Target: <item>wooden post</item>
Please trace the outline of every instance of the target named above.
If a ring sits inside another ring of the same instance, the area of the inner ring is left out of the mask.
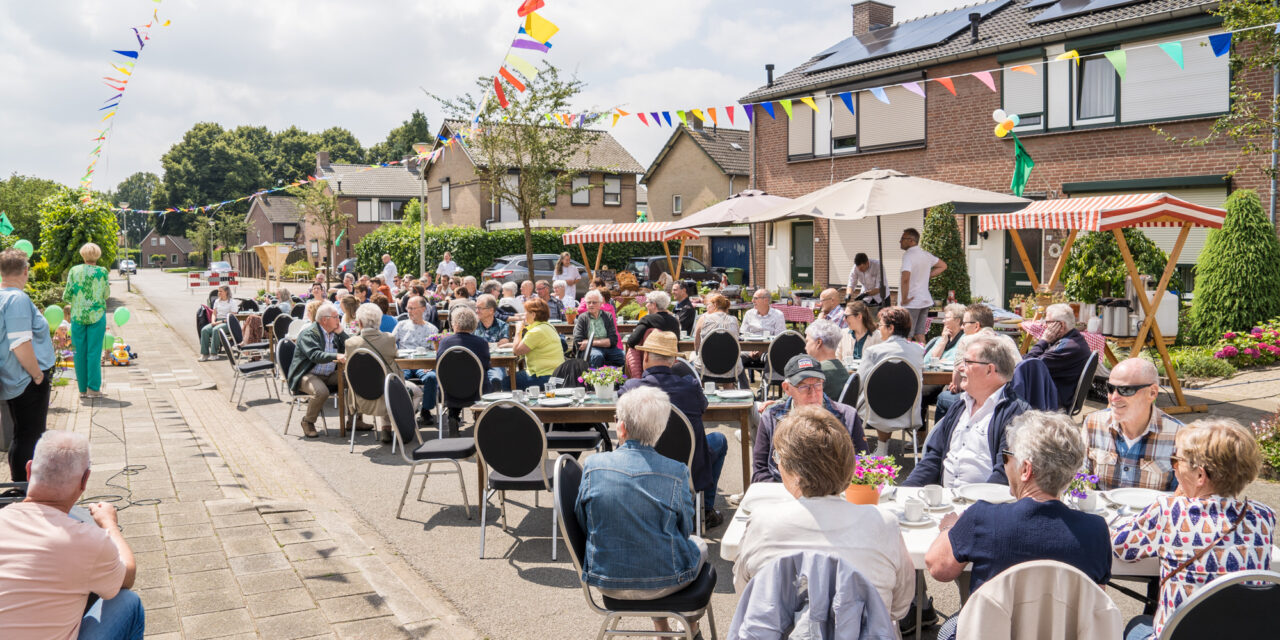
[[[1184,223],[1172,250],[1168,255],[1164,272],[1155,291],[1152,303],[1152,308],[1158,310],[1161,301],[1167,290],[1167,286],[1172,274],[1176,268],[1177,260],[1191,229],[1191,223]],[[1135,341],[1139,344],[1144,343],[1147,334],[1151,326],[1155,321],[1155,314],[1149,311],[1136,335]]]
[[[1036,271],[1030,260],[1017,229],[1012,229],[1007,231],[1010,235],[1016,249],[1025,268],[1032,285],[1033,290],[1038,291],[1040,286]]]
[[[582,255],[584,268],[588,269],[588,279],[591,280],[595,277],[593,273],[588,255],[583,244],[579,241],[578,246]]]
[[[598,243],[598,249],[596,258],[595,263],[595,269],[597,272],[600,270],[603,251],[603,249],[605,242],[602,241]]]
[[[686,240],[685,238],[681,238],[677,261],[675,271],[675,280],[679,280],[681,276],[682,270],[683,256],[684,258]]]
[[[669,250],[668,242],[664,240],[662,243],[666,260],[668,267],[668,272],[672,274],[674,279],[675,270]]]

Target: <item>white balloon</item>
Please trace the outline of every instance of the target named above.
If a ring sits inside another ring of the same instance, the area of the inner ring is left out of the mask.
[[[998,123],[1004,121],[1008,117],[1006,113],[1003,109],[995,109],[992,114],[993,120]]]

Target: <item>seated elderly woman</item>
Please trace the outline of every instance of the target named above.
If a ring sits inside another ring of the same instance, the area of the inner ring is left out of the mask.
[[[1112,535],[1114,556],[1132,563],[1147,557],[1158,557],[1161,566],[1160,597],[1155,616],[1140,616],[1131,621],[1126,631],[1126,640],[1142,640],[1159,634],[1179,603],[1184,602],[1199,588],[1230,571],[1269,570],[1276,522],[1275,511],[1261,503],[1239,496],[1256,477],[1261,469],[1261,450],[1250,430],[1232,419],[1219,418],[1196,421],[1177,430],[1176,450],[1172,460],[1179,487],[1173,494],[1162,496],[1140,513],[1117,523]],[[1177,534],[1190,530],[1197,532],[1191,539]]]
[[[813,551],[835,555],[849,562],[873,584],[894,620],[903,618],[910,607],[914,590],[914,568],[895,515],[872,506],[851,504],[842,495],[852,476],[856,455],[846,429],[832,414],[818,406],[801,406],[793,410],[781,422],[774,436],[773,447],[783,485],[796,500],[764,505],[751,513],[734,568],[734,586],[740,593],[751,578],[777,559],[801,551]]]
[[[1084,462],[1085,444],[1079,428],[1066,415],[1030,410],[1012,421],[1007,448],[1002,454],[1014,502],[999,505],[979,500],[957,517],[953,511],[942,518],[939,534],[924,557],[932,578],[945,582],[958,579],[971,562],[970,587],[974,591],[1012,565],[1034,560],[1055,560],[1078,568],[1101,586],[1111,578],[1110,536],[1103,517],[1070,508],[1058,500]],[[957,616],[953,616],[938,632],[938,639],[954,637]]]
[[[841,401],[841,395],[849,375],[837,353],[840,344],[842,330],[836,323],[825,319],[819,319],[809,324],[805,331],[806,341],[805,352],[820,362],[825,377],[824,392],[828,397],[838,402]]]
[[[693,491],[688,467],[657,452],[654,447],[666,426],[672,408],[667,393],[656,387],[640,386],[620,397],[617,404],[617,430],[620,443],[616,450],[587,456],[574,512],[586,530],[586,551],[582,568],[584,581],[609,597],[631,600],[653,600],[673,594],[694,581],[707,561],[707,544],[695,534]],[[657,630],[669,630],[666,619],[654,619]]]
[[[904,307],[895,306],[881,309],[878,315],[878,329],[882,342],[864,349],[859,369],[863,385],[866,385],[868,376],[875,365],[891,357],[901,357],[919,371],[922,367],[924,352],[921,345],[909,340],[912,324],[912,316]],[[883,456],[888,454],[888,441],[892,432],[877,430],[877,443],[874,455]],[[907,418],[899,422],[913,421],[917,426],[923,421],[918,417]],[[865,395],[859,401],[859,411],[864,411]]]
[[[534,298],[525,305],[526,318],[517,323],[513,345],[513,353],[517,356],[525,356],[526,367],[517,373],[517,388],[524,389],[534,385],[542,386],[546,383],[559,365],[565,361],[561,340],[555,328],[548,324],[549,311],[546,302]]]
[[[402,378],[404,374],[396,362],[397,350],[395,338],[379,329],[383,314],[379,306],[372,303],[366,303],[359,306],[355,315],[360,328],[359,333],[347,339],[345,343],[345,354],[349,360],[352,354],[358,349],[367,349],[380,358],[388,372]],[[363,422],[363,414],[376,416],[381,427],[380,440],[385,443],[392,441],[391,426],[388,419],[385,403],[380,399],[369,401],[352,394],[351,402],[352,410],[357,416],[357,430],[368,430],[373,428]],[[421,392],[414,384],[408,386],[416,404]]]
[[[717,293],[713,293],[706,297],[707,312],[697,318],[693,332],[693,338],[695,351],[694,362],[701,369],[701,352],[702,340],[715,330],[724,330],[729,332],[735,339],[739,339],[739,323],[736,317],[728,313],[730,302],[727,297]],[[732,374],[744,387],[747,382],[742,362],[738,361]]]

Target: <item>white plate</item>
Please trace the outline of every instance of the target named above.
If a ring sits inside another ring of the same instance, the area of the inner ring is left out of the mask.
[[[1155,502],[1163,493],[1156,490],[1134,487],[1116,489],[1101,493],[1105,498],[1112,503],[1130,508],[1135,511],[1140,511]]]
[[[572,400],[566,397],[544,398],[546,397],[538,399],[538,405],[545,407],[563,407],[572,405]]]
[[[901,526],[911,528],[923,528],[935,525],[935,521],[926,515],[922,520],[913,522],[905,519],[905,513],[898,513],[897,516],[898,521]]]
[[[560,388],[553,390],[554,397],[573,397],[575,389],[573,388]]]
[[[725,399],[748,399],[754,397],[754,392],[747,390],[719,390],[716,395]]]
[[[513,398],[513,394],[510,392],[495,392],[482,395],[482,400],[488,401],[490,402],[502,400],[509,400]]]
[[[995,504],[1013,502],[1014,498],[1010,493],[1008,486],[991,483],[976,483],[963,486],[955,490],[957,496],[967,501],[974,502],[982,500]]]

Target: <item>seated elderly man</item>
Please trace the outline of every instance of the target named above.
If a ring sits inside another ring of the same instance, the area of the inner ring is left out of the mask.
[[[85,490],[90,473],[89,440],[84,434],[47,430],[36,444],[33,459],[25,463],[29,484],[26,500],[0,509],[0,635],[7,640],[84,639],[142,639],[145,627],[145,614],[139,597],[130,590],[136,576],[135,556],[119,530],[115,506],[100,502],[87,506],[93,521],[82,521],[68,515]],[[91,593],[100,597],[86,612],[86,602]]]
[[[668,331],[654,331],[635,349],[643,353],[643,377],[627,380],[620,391],[622,395],[641,387],[657,387],[667,393],[673,406],[683,412],[693,427],[695,449],[691,471],[695,488],[704,494],[704,521],[707,529],[715,528],[723,522],[723,516],[714,509],[717,487],[728,449],[727,440],[723,434],[716,432],[706,433],[702,417],[708,404],[702,389],[695,378],[678,374],[671,370],[679,354],[676,333]]]
[[[912,327],[912,317],[908,310],[901,307],[896,306],[880,309],[878,316],[878,330],[882,342],[864,348],[859,368],[862,384],[865,388],[869,375],[876,364],[891,357],[901,357],[918,370],[922,369],[924,352],[921,345],[909,339]],[[884,456],[888,454],[888,443],[892,432],[876,430],[877,441],[874,456]],[[920,414],[912,413],[901,418],[902,425],[884,425],[898,428],[905,428],[913,425],[918,426],[922,422]],[[860,413],[869,413],[869,408],[865,406],[867,394],[860,394],[858,408]]]
[[[524,313],[524,301],[520,299],[518,292],[518,285],[513,282],[506,282],[501,285],[502,296],[499,300],[499,307],[507,311],[517,319],[522,318]]]
[[[842,337],[842,329],[834,323],[824,319],[819,319],[809,324],[805,331],[806,341],[806,353],[819,361],[825,378],[824,393],[830,398],[839,401],[849,375],[837,353]]]
[[[933,579],[944,582],[956,580],[972,562],[970,587],[973,591],[1015,564],[1037,560],[1054,560],[1081,569],[1093,582],[1104,586],[1111,576],[1111,540],[1105,518],[1068,507],[1058,500],[1084,461],[1084,443],[1077,426],[1063,414],[1032,411],[1020,415],[1009,428],[1008,449],[1001,452],[1004,470],[1015,502],[998,505],[980,500],[958,516],[953,512],[942,517],[939,534],[925,556],[926,565]],[[951,617],[936,634],[940,640],[954,637],[958,616]]]
[[[1164,491],[1174,490],[1177,483],[1173,461],[1176,435],[1183,424],[1154,405],[1159,393],[1156,367],[1143,358],[1129,358],[1118,363],[1112,370],[1107,383],[1108,408],[1091,413],[1085,418],[1084,429],[1088,450],[1085,468],[1087,472],[1098,476],[1099,489],[1108,490],[1124,487],[1139,487]]]
[[[505,347],[512,343],[509,325],[498,317],[497,300],[490,294],[481,294],[476,301],[475,312],[477,316],[477,325],[474,333],[485,340],[491,347]],[[487,373],[489,389],[496,391],[508,389],[509,384],[509,373],[504,367],[490,367]]]
[[[322,303],[316,311],[316,322],[310,325],[299,333],[295,353],[287,377],[291,390],[304,392],[312,396],[301,424],[305,436],[309,438],[319,437],[314,424],[330,394],[330,387],[336,389],[339,377],[335,363],[345,363],[346,359],[344,355],[346,336],[342,330],[337,308],[327,303]]]
[[[1057,390],[1060,406],[1064,408],[1070,406],[1073,401],[1080,375],[1092,351],[1083,335],[1075,329],[1076,315],[1068,304],[1052,304],[1045,311],[1045,330],[1041,339],[1029,349],[1024,359],[1040,359],[1046,366]]]
[[[666,427],[671,408],[668,395],[657,387],[641,386],[620,397],[617,404],[617,433],[621,442],[616,450],[587,456],[575,509],[578,520],[587,529],[582,579],[608,597],[633,600],[653,600],[678,592],[696,579],[707,559],[707,544],[695,534],[695,513],[689,467],[657,452],[654,447]],[[657,630],[670,630],[666,619],[654,619]]]
[[[829,288],[822,291],[819,296],[819,317],[831,321],[841,328],[848,328],[844,316],[844,308],[842,304],[842,297],[839,291],[834,288]]]
[[[986,482],[1008,484],[1000,454],[1006,447],[1006,429],[1013,418],[1029,410],[1030,406],[1015,396],[1007,384],[1012,376],[1016,362],[1000,342],[1003,338],[988,336],[974,336],[957,367],[961,369],[962,402],[956,403],[936,425],[929,435],[922,458],[902,485],[915,487],[940,483],[947,487]]]
[[[391,333],[397,348],[402,349],[429,350],[435,347],[430,338],[439,333],[438,327],[425,319],[427,304],[424,297],[414,296],[409,298],[406,308],[409,318],[398,322]],[[419,381],[424,400],[419,417],[419,421],[425,426],[434,423],[434,418],[430,411],[435,403],[437,381],[435,371],[427,369],[412,369],[403,371],[405,379]]]
[[[552,289],[550,284],[545,280],[539,280],[536,284],[535,288],[537,297],[547,302],[549,310],[550,320],[556,322],[560,322],[565,320],[565,310],[563,301],[558,297],[552,295]]]
[[[622,366],[625,360],[622,350],[617,347],[618,337],[615,318],[607,311],[603,310],[604,298],[600,291],[592,288],[582,297],[587,311],[576,318],[573,334],[573,339],[577,349],[586,352],[589,365],[594,368],[604,365]]]
[[[1002,336],[994,330],[994,315],[991,308],[980,302],[965,307],[961,324],[962,334],[955,348],[957,358],[967,350],[968,341],[973,335],[980,334],[994,336]],[[953,373],[952,382],[944,387],[938,396],[935,408],[935,420],[940,419],[958,399],[961,393],[958,367]],[[1023,359],[1013,338],[1005,337],[1006,341],[1004,345],[1010,352],[1015,361]]]
[[[825,377],[820,363],[809,355],[801,354],[792,358],[784,368],[783,392],[789,397],[784,401],[773,405],[763,411],[753,444],[753,465],[752,482],[780,482],[781,478],[773,452],[772,439],[779,422],[789,414],[794,407],[811,405],[820,406],[837,418],[848,433],[856,452],[864,453],[868,450],[862,422],[853,408],[831,399],[823,392]]]
[[[454,332],[441,339],[439,346],[439,354],[453,347],[460,347],[468,350],[475,354],[481,365],[481,370],[487,372],[491,370],[489,343],[482,337],[475,334],[478,324],[477,314],[470,307],[460,305],[450,309],[450,326]],[[446,436],[453,434],[461,426],[461,406],[449,409],[448,421],[442,424],[442,429]],[[487,373],[481,387],[482,392],[487,390],[489,377]],[[433,407],[435,403],[434,396],[430,401]],[[424,399],[424,406],[428,403]]]

